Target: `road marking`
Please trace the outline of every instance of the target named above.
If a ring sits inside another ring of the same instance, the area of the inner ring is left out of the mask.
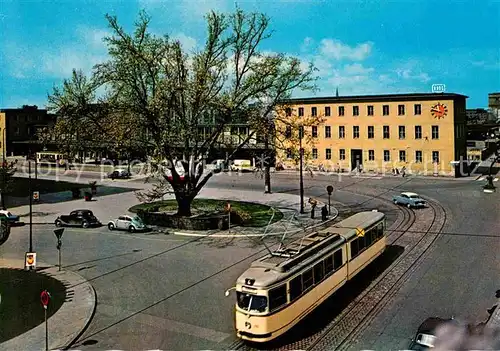
[[[383,177],[381,176],[368,176],[370,175],[365,176],[361,176],[355,175],[357,176],[353,176],[352,178],[369,179],[383,179]]]
[[[483,177],[482,175],[481,177],[477,179],[477,181],[481,181],[485,179],[484,175]]]
[[[133,321],[143,324],[168,331],[189,335],[219,343],[232,336],[232,334],[222,332],[186,323],[160,317],[144,313],[139,313],[133,317]],[[125,315],[131,315],[135,312],[125,310],[115,306],[103,304],[98,304],[97,308],[98,311],[111,317],[125,317]]]

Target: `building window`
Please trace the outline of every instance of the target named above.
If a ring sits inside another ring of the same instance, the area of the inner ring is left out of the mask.
[[[389,105],[383,105],[383,115],[385,116],[389,115]]]
[[[287,138],[291,138],[292,136],[292,130],[291,126],[286,126],[285,137]]]
[[[339,138],[341,139],[345,138],[345,127],[343,126],[339,126]]]
[[[312,107],[311,110],[311,116],[317,116],[317,109],[316,107]]]
[[[398,105],[398,115],[404,115],[405,113],[405,106],[403,105]]]
[[[369,150],[368,153],[368,157],[369,161],[374,161],[375,159],[374,154],[374,150]]]
[[[439,126],[432,126],[432,139],[439,139]]]
[[[389,139],[390,137],[390,133],[389,126],[383,126],[383,138],[385,139]]]
[[[18,127],[16,127],[15,132],[15,133],[16,136],[20,135],[20,128]]]
[[[289,117],[292,115],[292,109],[290,108],[286,108],[285,112],[286,110],[286,116]]]
[[[432,151],[432,156],[433,162],[438,163],[439,163],[439,151]]]
[[[399,139],[405,139],[405,126],[399,126]]]
[[[341,160],[345,160],[346,156],[345,153],[345,149],[340,149],[339,152],[339,159]]]
[[[415,139],[421,139],[422,137],[422,127],[420,126],[415,126]]]
[[[292,150],[289,148],[287,148],[286,151],[286,155],[287,159],[291,159],[292,157]]]
[[[390,161],[390,151],[388,150],[384,150],[383,153],[384,161],[386,162]]]
[[[304,128],[303,126],[299,126],[299,137],[301,140],[304,136]]]
[[[325,138],[331,138],[331,127],[329,126],[325,126]]]
[[[422,155],[422,151],[418,150],[415,153],[415,162],[418,163],[422,163],[422,159],[423,159]]]
[[[373,116],[374,114],[374,106],[372,105],[368,105],[367,108],[367,112],[368,116]]]
[[[417,115],[421,115],[421,104],[415,104],[414,107],[414,114]]]
[[[317,159],[318,157],[318,152],[317,148],[313,148],[312,151],[312,157],[313,159]]]
[[[359,126],[353,126],[353,138],[357,139],[358,137],[359,139]]]
[[[331,154],[331,149],[329,148],[328,147],[325,151],[325,158],[328,160],[330,160],[332,155]]]
[[[404,150],[400,150],[399,153],[399,161],[402,162],[406,162],[406,151]]]
[[[305,116],[304,115],[304,109],[303,107],[299,107],[298,109],[298,113],[299,117]]]
[[[368,137],[369,139],[373,139],[374,137],[374,126],[368,126]]]
[[[339,106],[338,108],[338,112],[339,116],[344,116],[344,106]]]
[[[358,116],[359,114],[359,106],[353,106],[353,116]]]
[[[314,138],[318,137],[318,133],[317,126],[312,126],[312,137],[316,137]]]
[[[325,107],[325,116],[331,116],[331,110],[329,106]]]

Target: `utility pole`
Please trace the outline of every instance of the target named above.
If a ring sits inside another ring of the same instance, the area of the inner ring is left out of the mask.
[[[268,122],[265,140],[265,155],[264,159],[265,165],[264,163],[265,169],[265,193],[271,193],[271,187],[270,166],[270,159],[269,140],[270,134],[272,130],[271,125],[271,123],[268,119]]]
[[[300,212],[301,214],[305,213],[304,208],[304,195],[303,174],[303,159],[304,151],[302,147],[303,128],[301,125],[299,128],[299,152],[300,156],[299,165],[300,188]]]
[[[30,215],[29,234],[29,252],[33,252],[32,237],[32,203],[33,197],[31,183],[31,159],[28,160],[29,164],[29,171],[28,169],[29,175],[29,180],[28,184],[29,190],[29,211]],[[31,149],[30,151],[30,158],[31,156]]]

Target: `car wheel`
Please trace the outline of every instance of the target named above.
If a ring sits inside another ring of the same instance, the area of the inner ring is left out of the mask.
[[[129,232],[135,232],[135,227],[131,225],[132,226],[129,226],[128,230],[129,228]]]
[[[55,224],[57,227],[61,227],[62,226],[62,222],[60,220],[56,220],[55,223]]]
[[[407,208],[411,209],[411,205],[409,202],[407,205]]]
[[[82,223],[82,227],[84,228],[88,228],[89,227],[89,223],[85,221]]]
[[[109,223],[108,225],[108,229],[110,230],[114,230],[115,228],[114,224],[113,223]]]

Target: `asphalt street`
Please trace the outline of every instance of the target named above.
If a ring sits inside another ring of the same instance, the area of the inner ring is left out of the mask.
[[[97,291],[98,306],[94,319],[74,348],[82,350],[113,349],[225,349],[234,339],[234,296],[225,297],[224,292],[254,259],[264,254],[264,248],[247,239],[205,239],[189,242],[194,239],[156,233],[132,234],[125,232],[109,232],[107,228],[87,229],[67,228],[63,236],[63,265],[89,279]],[[327,202],[326,186],[332,184],[335,190],[332,199],[358,210],[377,209],[386,213],[390,221],[394,220],[398,210],[391,203],[367,196],[357,195],[351,192],[378,191],[387,198],[404,190],[417,192],[440,201],[449,212],[443,236],[438,240],[408,282],[358,337],[358,342],[351,346],[353,350],[365,349],[384,350],[405,348],[420,322],[431,315],[450,316],[473,321],[486,319],[486,311],[493,303],[495,290],[499,288],[500,242],[498,216],[500,212],[498,193],[486,194],[481,191],[480,182],[448,180],[388,178],[372,179],[319,175],[312,178],[304,176],[306,196],[315,196]],[[33,226],[34,244],[39,260],[51,264],[57,264],[56,239],[51,225]],[[264,190],[264,180],[252,174],[236,175],[216,175],[207,183],[208,187],[242,190]],[[13,228],[11,237],[0,249],[0,256],[7,258],[22,258],[28,247],[28,227]],[[272,192],[298,193],[298,177],[294,174],[273,174]],[[129,184],[142,182],[131,180]]]

